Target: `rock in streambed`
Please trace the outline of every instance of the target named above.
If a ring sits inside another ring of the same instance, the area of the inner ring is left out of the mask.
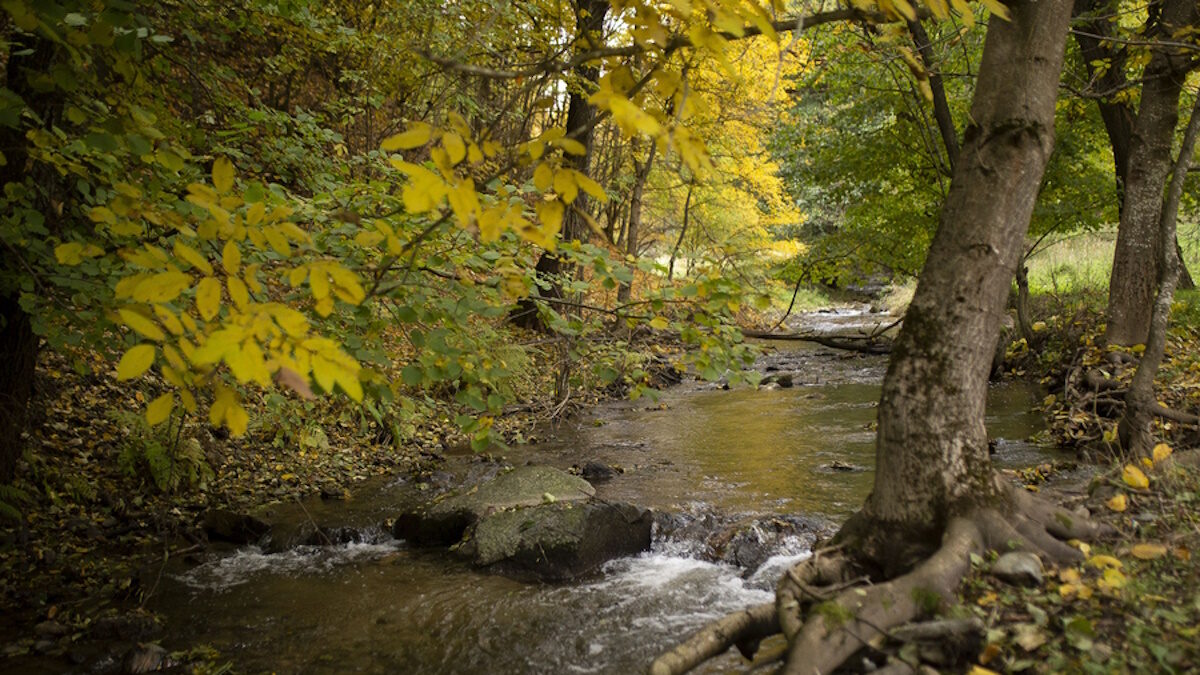
[[[595,500],[593,488],[586,480],[549,467],[522,466],[470,489],[451,494],[424,507],[401,515],[396,521],[394,535],[417,545],[455,545],[455,551],[475,564],[513,577],[552,581],[569,579],[590,573],[608,560],[648,550],[651,542],[652,515],[647,510],[627,504],[612,504]]]

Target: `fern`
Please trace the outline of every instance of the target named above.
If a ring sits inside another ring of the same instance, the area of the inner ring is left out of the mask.
[[[22,513],[17,504],[29,503],[31,497],[22,490],[12,485],[8,485],[0,484],[0,520],[20,521]]]

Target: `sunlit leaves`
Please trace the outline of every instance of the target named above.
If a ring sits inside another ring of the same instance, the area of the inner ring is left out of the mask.
[[[233,165],[228,158],[222,157],[218,157],[214,162],[212,170],[212,177],[213,185],[218,193],[228,193],[233,189],[235,172]]]
[[[412,149],[425,145],[432,139],[433,127],[426,122],[415,122],[410,124],[404,132],[386,138],[381,144],[381,149],[386,152],[393,152]]]

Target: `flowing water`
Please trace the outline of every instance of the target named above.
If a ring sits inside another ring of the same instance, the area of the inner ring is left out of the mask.
[[[162,582],[155,608],[168,616],[168,646],[211,644],[234,662],[239,672],[320,673],[642,673],[652,657],[710,619],[772,598],[774,582],[785,567],[807,555],[811,532],[774,540],[766,562],[754,570],[713,560],[706,552],[703,526],[660,530],[650,553],[611,562],[592,578],[568,584],[529,584],[478,572],[444,552],[411,549],[376,525],[431,488],[400,481],[361,488],[350,502],[311,502],[302,507],[280,507],[271,518],[351,526],[361,533],[357,542],[338,546],[301,546],[273,554],[251,547],[173,570]],[[885,359],[852,355],[796,343],[768,356],[759,367],[794,374],[795,387],[777,389],[686,384],[664,393],[658,401],[619,402],[600,406],[548,434],[537,444],[513,448],[505,459],[514,464],[533,462],[566,468],[593,459],[625,471],[598,486],[598,497],[639,504],[673,516],[677,523],[727,523],[751,517],[798,514],[810,517],[813,532],[835,526],[863,501],[872,481],[874,409]],[[1026,441],[1041,428],[1033,390],[1011,384],[991,390],[987,423],[1000,465],[1025,466],[1045,459],[1045,451]],[[496,465],[465,456],[450,458],[451,470],[475,480],[496,470]],[[741,662],[735,652],[707,665],[705,673],[734,670]]]

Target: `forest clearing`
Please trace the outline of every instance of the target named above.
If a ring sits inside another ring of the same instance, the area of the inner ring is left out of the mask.
[[[1200,567],[1200,297],[1190,273],[1199,269],[1200,6],[1194,1],[819,0],[205,1],[4,0],[4,79],[0,111],[0,670],[7,672],[819,673],[1184,672],[1200,669]]]

